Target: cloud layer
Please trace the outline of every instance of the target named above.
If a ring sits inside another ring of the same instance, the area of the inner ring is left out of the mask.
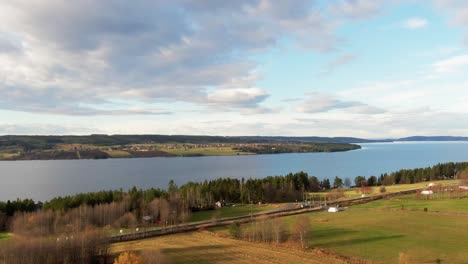
[[[274,47],[280,39],[289,38],[304,48],[321,52],[332,50],[337,42],[333,32],[335,24],[325,18],[313,2],[301,0],[290,3],[268,0],[246,1],[190,1],[186,0],[164,1],[141,0],[133,1],[100,1],[20,0],[1,4],[0,49],[0,93],[8,95],[0,98],[0,109],[77,115],[112,114],[113,111],[95,110],[103,107],[114,106],[111,101],[124,99],[152,103],[177,101],[201,105],[224,104],[226,108],[258,108],[268,94],[264,89],[255,87],[258,76],[256,72],[257,63],[251,60],[250,56]],[[114,113],[125,113],[125,108]]]

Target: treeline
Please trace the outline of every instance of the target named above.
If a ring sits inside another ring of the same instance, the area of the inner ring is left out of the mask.
[[[124,198],[129,200],[130,204],[132,210],[136,208],[138,203],[142,202],[147,203],[151,202],[154,198],[168,198],[169,195],[167,191],[157,188],[152,188],[144,190],[134,187],[126,192],[121,189],[112,191],[103,191],[87,193],[79,193],[79,194],[61,197],[57,197],[45,202],[43,206],[45,210],[51,209],[54,210],[66,210],[78,207],[82,205],[93,206],[101,204],[108,204],[114,202],[121,202]]]
[[[244,137],[203,136],[175,135],[116,135],[94,134],[93,135],[83,136],[16,136],[14,135],[0,136],[0,147],[16,146],[23,147],[27,151],[38,149],[50,149],[57,144],[87,144],[101,146],[138,144],[153,143],[172,143],[176,142],[181,143],[192,143],[196,144],[213,143],[256,143],[281,142],[278,139],[257,137],[252,138]]]
[[[310,219],[304,215],[297,216],[291,226],[285,223],[283,219],[279,217],[273,218],[264,217],[257,218],[252,223],[246,224],[234,223],[229,226],[229,233],[232,238],[250,241],[280,244],[289,241],[297,243],[303,248],[307,248],[309,240],[311,236],[312,228]]]
[[[363,176],[357,176],[354,181],[356,186],[372,186],[383,185],[404,184],[408,184],[429,181],[449,179],[458,178],[464,171],[468,169],[468,162],[457,162],[459,163],[450,162],[448,163],[440,163],[431,167],[412,169],[403,169],[395,172],[382,174],[378,177],[374,176],[367,178]]]
[[[259,154],[267,154],[290,153],[296,153],[319,152],[327,152],[346,151],[353,150],[361,148],[359,145],[343,143],[308,143],[304,144],[275,144],[255,145],[251,145],[239,147],[233,149],[240,152],[247,152]]]
[[[95,134],[84,136],[42,136],[14,135],[0,136],[0,147],[13,146],[19,146],[23,147],[27,150],[40,149],[50,149],[57,144],[88,144],[101,146],[120,145],[154,143],[192,143],[196,144],[213,143],[294,143],[306,142],[315,143],[347,143],[374,142],[374,141],[356,138],[348,138],[344,137],[340,138],[314,137],[282,137],[242,136],[236,137],[214,136],[178,135],[116,135]]]
[[[212,208],[217,201],[228,203],[255,203],[262,202],[267,203],[299,201],[303,199],[303,194],[307,192],[316,192],[334,188],[388,185],[410,183],[455,178],[460,177],[463,171],[468,170],[468,162],[455,163],[451,162],[436,165],[431,167],[414,169],[409,170],[405,169],[390,173],[382,174],[378,177],[374,176],[367,177],[357,176],[352,183],[349,178],[343,179],[336,176],[331,184],[329,179],[320,180],[314,176],[309,176],[306,172],[291,173],[284,176],[271,176],[259,179],[243,179],[222,178],[200,182],[189,182],[179,187],[171,180],[167,190],[153,188],[145,190],[134,188],[126,192],[122,190],[87,193],[55,198],[43,204],[37,203],[29,199],[4,202],[0,202],[0,229],[5,229],[16,212],[33,212],[38,210],[49,211],[67,212],[73,209],[86,207],[93,208],[104,214],[112,208],[122,208],[116,216],[109,220],[95,221],[90,221],[90,224],[99,226],[108,225],[117,225],[115,221],[119,220],[126,213],[132,213],[132,217],[127,216],[130,222],[141,223],[144,216],[150,216],[153,221],[166,221],[168,216],[161,217],[160,211],[150,215],[150,207],[156,203],[158,208],[167,206],[177,208],[177,213],[186,215],[192,211]],[[179,214],[172,218],[180,218]],[[171,219],[172,222],[178,222]],[[124,222],[122,218],[120,222]]]
[[[26,219],[42,219],[41,223],[59,223],[63,218],[66,223],[70,219],[79,214],[86,226],[103,226],[126,227],[136,225],[143,222],[143,216],[150,216],[152,222],[159,220],[170,220],[167,212],[172,212],[169,207],[178,208],[178,213],[186,213],[187,210],[181,207],[188,207],[182,202],[179,194],[153,188],[146,190],[138,189],[134,187],[125,193],[123,190],[115,191],[103,191],[92,193],[84,193],[68,196],[54,198],[42,204],[41,202],[37,203],[30,199],[2,202],[0,202],[0,230],[6,230],[9,226],[13,228],[22,216]],[[37,227],[48,232],[51,231],[50,227],[30,223],[24,225]],[[173,214],[172,218],[181,218]],[[54,234],[58,226],[54,225]],[[32,230],[27,230],[27,232],[32,232]]]
[[[83,232],[54,237],[34,236],[27,236],[15,235],[11,242],[3,243],[0,247],[0,264],[20,263],[23,264],[49,263],[103,263],[98,261],[105,258],[108,253],[108,247],[107,238],[101,233],[94,229],[90,228]]]
[[[303,171],[298,173],[291,173],[284,176],[271,176],[260,179],[240,179],[223,178],[200,182],[190,182],[180,187],[179,190],[182,196],[187,199],[188,205],[193,208],[204,208],[218,201],[224,201],[234,203],[250,203],[265,202],[269,203],[280,202],[289,202],[302,199],[304,192],[313,192],[325,189],[330,188],[330,183],[328,179],[320,181],[314,176],[310,176]]]

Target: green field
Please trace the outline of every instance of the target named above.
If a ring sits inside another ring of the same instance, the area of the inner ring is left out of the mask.
[[[239,205],[234,207],[224,207],[214,210],[195,212],[192,215],[190,221],[195,222],[201,221],[210,220],[214,218],[223,218],[240,216],[258,213],[276,208],[280,205],[252,205],[254,206],[246,205]]]
[[[385,186],[386,193],[403,191],[408,190],[427,187],[429,183],[441,184],[445,185],[446,184],[458,183],[458,180],[442,180],[444,181],[439,181],[423,182],[411,184],[400,184]],[[362,194],[360,193],[359,188],[347,188],[349,189],[344,189],[344,193],[345,197],[343,198],[356,198],[361,197]],[[371,187],[372,192],[366,196],[369,196],[381,194],[380,190],[380,186]],[[313,192],[309,195],[318,196],[322,196],[326,195],[331,192],[334,192],[332,190],[325,192]]]
[[[414,201],[409,195],[400,199],[384,200],[349,208],[345,212],[333,213],[323,212],[309,215],[313,225],[312,237],[309,242],[309,246],[316,248],[322,248],[346,256],[352,256],[378,262],[389,263],[398,263],[399,254],[403,253],[408,255],[411,263],[437,263],[438,259],[442,263],[468,263],[468,215],[464,214],[436,213],[427,213],[421,210],[425,207],[432,208],[446,208],[450,211],[466,211],[468,200]],[[417,209],[417,211],[407,210],[398,210],[402,201],[406,203],[405,207]],[[292,223],[296,217],[286,217],[287,221]],[[393,210],[388,210],[387,205]]]
[[[2,240],[6,240],[10,238],[8,234],[9,233],[1,232],[0,233],[0,242]]]
[[[135,251],[141,253],[156,251],[161,251],[163,259],[168,261],[163,263],[183,264],[188,263],[204,264],[211,263],[249,264],[253,263],[258,264],[280,264],[289,263],[312,264],[342,264],[349,263],[342,259],[331,255],[315,251],[305,251],[295,248],[273,246],[269,244],[259,243],[254,243],[222,237],[207,231],[185,233],[158,237],[135,241],[112,244],[110,251],[111,254],[116,254],[127,251]]]
[[[241,155],[252,154],[254,153],[241,152],[233,150],[231,147],[206,147],[202,148],[194,148],[186,149],[180,148],[174,149],[162,148],[159,150],[164,151],[173,154],[181,156],[192,156],[196,155],[211,156],[224,156]]]
[[[360,209],[391,210],[402,210],[400,209],[415,211],[413,210],[423,211],[426,207],[429,212],[455,212],[468,213],[468,199],[444,199],[440,200],[434,199],[430,200],[420,199],[415,199],[415,195],[411,194],[397,197],[390,199],[379,200],[374,202],[355,206],[353,208]]]

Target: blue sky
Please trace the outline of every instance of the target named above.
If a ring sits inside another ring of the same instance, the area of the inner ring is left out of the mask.
[[[53,134],[128,133],[234,135],[345,136],[376,138],[418,135],[468,135],[468,109],[464,106],[468,99],[468,2],[455,0],[413,1],[348,0],[316,1],[297,0],[280,2],[271,0],[207,1],[176,0],[172,1],[103,1],[21,0],[0,4],[0,94],[0,134]]]

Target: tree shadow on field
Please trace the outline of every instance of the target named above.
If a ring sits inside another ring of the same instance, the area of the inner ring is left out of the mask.
[[[236,254],[232,254],[231,250],[228,249],[233,247],[232,246],[218,245],[206,245],[202,246],[193,246],[181,248],[167,248],[163,249],[163,253],[171,259],[171,263],[223,263],[235,260],[239,258]]]
[[[389,236],[379,236],[375,237],[359,238],[344,240],[340,240],[323,243],[314,244],[315,247],[320,247],[324,248],[331,247],[339,247],[351,245],[355,244],[366,243],[381,241],[386,240],[395,239],[400,238],[405,236],[403,235],[393,235]]]
[[[328,229],[316,230],[312,231],[312,238],[315,239],[330,238],[334,238],[340,236],[347,235],[355,233],[358,233],[358,231],[348,229],[340,228],[332,228]]]

